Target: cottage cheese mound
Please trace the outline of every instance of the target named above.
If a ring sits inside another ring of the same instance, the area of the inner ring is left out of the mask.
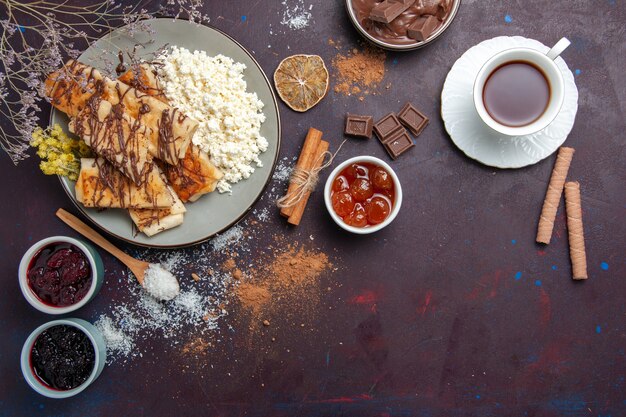
[[[262,109],[264,105],[254,93],[246,92],[247,85],[243,77],[245,65],[223,55],[208,56],[204,50],[191,52],[184,48],[174,46],[158,58],[163,65],[157,68],[159,78],[162,83],[165,94],[172,105],[178,107],[183,113],[199,122],[199,126],[193,138],[193,143],[208,153],[212,162],[223,171],[225,177],[218,183],[217,188],[220,193],[233,191],[231,185],[249,177],[255,170],[254,166],[263,167],[258,155],[267,150],[268,142],[260,133],[260,128],[265,119]]]

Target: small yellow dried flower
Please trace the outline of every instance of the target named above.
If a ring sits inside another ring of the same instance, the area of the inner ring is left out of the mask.
[[[65,176],[74,181],[77,179],[80,169],[80,158],[89,156],[91,152],[89,148],[84,141],[69,137],[63,130],[59,124],[56,124],[46,129],[36,128],[32,135],[31,146],[37,148],[37,154],[42,160],[40,164],[40,168],[43,173],[47,175],[58,175]]]

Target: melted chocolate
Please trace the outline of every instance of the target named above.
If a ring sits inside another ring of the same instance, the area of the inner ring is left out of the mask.
[[[170,114],[170,109],[163,109],[161,118],[158,123],[158,137],[159,135],[157,155],[158,153],[158,159],[165,160],[175,155],[174,143],[176,139],[173,132],[173,125],[177,111],[179,112],[177,108],[173,108]],[[177,120],[181,123],[180,114]]]
[[[95,189],[92,198],[93,206],[98,207],[102,205],[101,202],[105,196],[105,191],[110,190],[116,199],[123,201],[126,195],[130,194],[130,183],[126,181],[121,181],[117,171],[111,164],[106,162],[104,159],[96,158],[94,164],[97,166],[99,175],[98,181],[94,185]]]
[[[438,18],[439,24],[435,31],[446,21],[452,8],[453,0],[416,0],[415,3],[402,13],[390,23],[375,22],[369,18],[371,10],[382,1],[377,0],[352,0],[352,7],[358,22],[363,29],[372,36],[386,43],[394,45],[409,45],[416,44],[417,41],[407,36],[407,28],[421,17],[430,15]]]
[[[139,63],[134,63],[130,69],[130,78],[126,78],[125,81],[132,87],[140,92],[159,99],[167,103],[164,92],[157,78],[157,71],[153,69],[147,69]],[[155,80],[156,85],[152,87],[147,75],[143,75],[145,71],[151,71],[152,74]],[[157,65],[155,62],[149,65]]]
[[[151,169],[150,164],[146,162],[142,164],[139,163],[139,156],[142,146],[141,135],[145,134],[145,127],[138,121],[131,122],[125,117],[123,104],[119,103],[111,107],[110,111],[101,122],[99,115],[99,109],[103,100],[101,95],[94,95],[87,102],[87,108],[76,117],[76,134],[84,138],[87,134],[90,138],[90,146],[117,168],[126,173],[137,186],[141,186],[147,179],[147,174]]]
[[[123,52],[121,51],[119,51],[118,56],[119,62],[115,70],[117,75],[118,76],[119,76],[128,70],[127,69],[127,68],[125,64],[124,65]]]
[[[86,66],[75,60],[68,65],[64,66],[55,79],[51,90],[53,95],[51,102],[62,110],[72,114],[76,114],[83,110],[91,102],[93,107],[101,100],[106,100],[112,103],[119,102],[119,104],[130,101],[124,97],[128,94],[132,94],[134,99],[139,105],[137,122],[141,122],[142,116],[149,113],[155,118],[158,130],[157,157],[169,161],[178,161],[177,138],[173,132],[173,123],[183,123],[187,117],[175,108],[164,109],[159,117],[156,110],[146,103],[147,98],[156,99],[153,95],[140,91],[147,88],[124,88],[124,84],[115,83],[114,93],[111,88],[107,88],[108,77],[95,78],[95,68]],[[133,126],[135,130],[144,123],[139,123]],[[72,111],[62,108],[63,102]],[[90,93],[88,99],[84,98],[85,93]],[[158,87],[156,93],[163,94]]]

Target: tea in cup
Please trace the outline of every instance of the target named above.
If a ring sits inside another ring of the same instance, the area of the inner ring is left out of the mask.
[[[561,109],[564,99],[564,82],[562,73],[554,61],[571,43],[563,37],[552,49],[545,54],[534,49],[522,47],[508,49],[497,54],[488,60],[479,71],[475,81],[473,93],[476,110],[484,123],[497,132],[509,136],[520,136],[535,133],[547,127],[556,117]]]

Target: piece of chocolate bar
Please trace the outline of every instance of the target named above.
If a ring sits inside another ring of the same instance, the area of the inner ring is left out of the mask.
[[[439,20],[433,16],[429,15],[426,17],[420,17],[407,28],[407,36],[418,41],[425,41],[435,30],[439,24]]]
[[[429,119],[409,102],[407,102],[398,115],[399,120],[414,136],[418,136],[429,123]]]
[[[373,128],[379,140],[384,143],[392,136],[396,133],[401,130],[405,130],[395,114],[393,113],[389,113],[374,124]]]
[[[416,0],[387,0],[391,3],[401,3],[407,7],[407,8],[414,4]]]
[[[437,17],[441,21],[445,20],[446,16],[450,10],[454,1],[452,0],[420,0],[416,6],[416,12],[418,16],[431,15]]]
[[[385,148],[391,157],[395,160],[402,154],[414,146],[413,142],[408,133],[405,129],[403,129],[396,133],[389,138],[384,144]]]
[[[385,23],[390,23],[406,10],[410,5],[405,5],[404,2],[399,1],[393,2],[390,0],[386,0],[374,6],[369,15],[370,20]]]
[[[368,116],[356,115],[348,113],[346,117],[346,124],[344,134],[349,136],[360,137],[369,139],[372,135],[373,123],[373,116]]]

